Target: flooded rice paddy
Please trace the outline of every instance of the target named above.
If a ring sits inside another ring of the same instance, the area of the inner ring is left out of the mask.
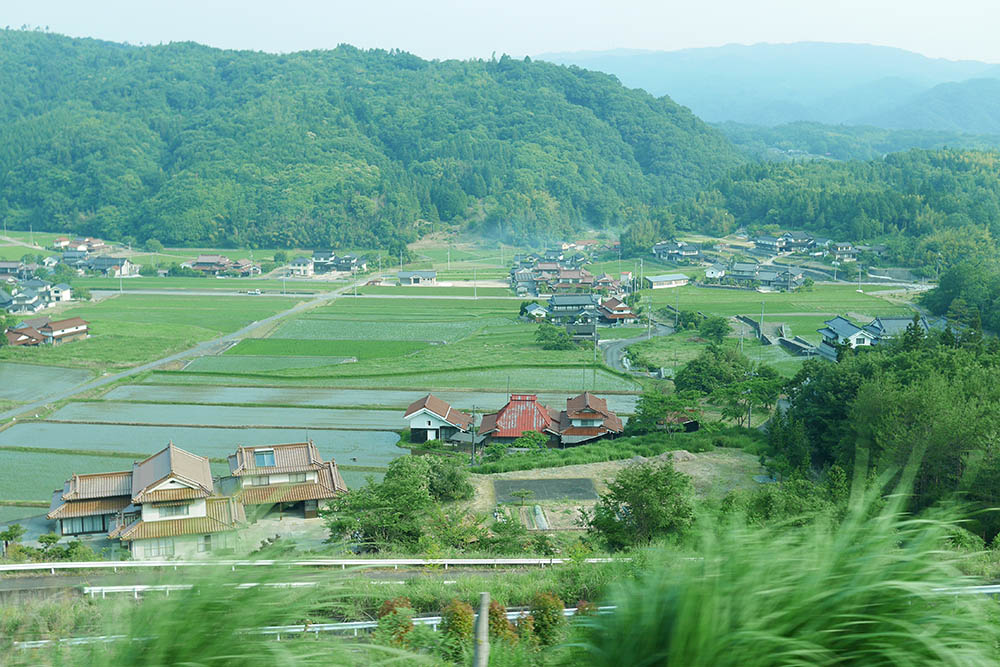
[[[89,371],[61,367],[3,362],[0,365],[0,400],[11,400],[26,403],[41,399],[48,395],[70,389],[89,380],[92,375]]]
[[[390,408],[401,412],[410,404],[425,395],[426,391],[406,390],[384,390],[311,388],[306,391],[290,388],[207,386],[130,385],[114,388],[104,398],[111,401],[127,401],[208,404],[244,404],[253,403],[288,406],[355,407],[371,407]],[[494,411],[507,401],[506,392],[478,392],[434,391],[434,395],[461,410]],[[609,394],[604,396],[611,410],[624,414],[633,414],[638,397],[634,395]],[[553,408],[564,406],[570,392],[544,392],[538,394],[539,401]],[[402,415],[397,413],[394,428],[403,428]]]
[[[86,451],[126,452],[141,454],[155,453],[171,442],[184,449],[203,456],[221,458],[233,453],[238,445],[260,445],[299,442],[312,438],[324,458],[334,458],[339,464],[361,466],[383,467],[406,451],[394,445],[400,437],[395,433],[376,431],[319,431],[306,429],[204,428],[184,426],[169,427],[91,424],[66,424],[42,422],[25,422],[0,432],[0,447],[28,447]],[[12,452],[0,450],[0,458],[5,460]]]

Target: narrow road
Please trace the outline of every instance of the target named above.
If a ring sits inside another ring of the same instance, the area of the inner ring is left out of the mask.
[[[654,323],[654,325],[651,336],[646,333],[635,337],[626,339],[614,340],[603,346],[603,352],[606,365],[618,372],[631,373],[631,369],[626,367],[624,363],[625,349],[630,345],[647,340],[654,336],[663,336],[673,334],[673,328],[667,325],[658,323]]]
[[[155,368],[165,364],[195,356],[220,352],[228,345],[237,341],[256,328],[309,309],[328,301],[332,301],[354,285],[348,285],[335,291],[314,296],[288,309],[261,320],[255,321],[234,332],[201,343],[189,349],[114,374],[104,375],[99,378],[67,390],[49,395],[43,399],[0,413],[0,422],[24,413],[35,411],[51,403],[70,398],[75,395],[113,383],[117,381]]]

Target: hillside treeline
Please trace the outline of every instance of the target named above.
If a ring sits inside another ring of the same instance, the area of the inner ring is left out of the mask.
[[[139,47],[39,33],[0,30],[0,214],[10,225],[119,238],[156,239],[169,244],[292,246],[399,246],[440,222],[468,225],[485,234],[523,242],[542,237],[557,238],[581,227],[628,223],[645,217],[647,210],[695,194],[741,160],[723,136],[671,101],[626,88],[609,75],[506,57],[484,61],[426,61],[401,51],[364,51],[351,47],[283,55],[219,50],[189,43]]]
[[[659,238],[671,235],[675,229],[689,229],[721,236],[743,226],[751,230],[803,229],[836,240],[887,244],[889,250],[884,262],[929,267],[932,272],[970,258],[990,256],[998,250],[995,241],[1000,231],[1000,153],[956,150],[928,151],[914,150],[864,162],[836,162],[756,163],[739,166],[705,190],[675,205],[653,222],[639,221],[622,236],[624,252],[643,253]]]

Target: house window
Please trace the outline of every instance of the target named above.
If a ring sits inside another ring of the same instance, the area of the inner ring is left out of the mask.
[[[158,507],[159,516],[162,517],[187,516],[189,512],[189,506],[186,504],[178,504],[176,505],[163,505]]]
[[[212,535],[204,535],[198,543],[198,552],[204,553],[211,552],[212,548]]]
[[[294,483],[303,483],[307,481],[306,473],[302,472],[298,473],[289,473],[289,482]]]
[[[256,467],[275,467],[275,458],[273,450],[269,450],[267,451],[258,451],[254,452],[255,462]]]
[[[246,478],[248,486],[264,486],[269,484],[269,478],[266,474],[262,476],[250,476]]]
[[[144,552],[146,556],[155,557],[166,557],[174,555],[174,541],[170,538],[161,538],[157,539],[150,539],[144,546]]]
[[[85,533],[97,533],[106,531],[106,515],[93,516],[78,517],[61,520],[61,531],[63,535],[69,535]]]

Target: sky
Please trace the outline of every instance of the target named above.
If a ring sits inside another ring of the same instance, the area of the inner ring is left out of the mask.
[[[332,48],[343,42],[364,48],[398,48],[426,58],[488,58],[494,53],[519,57],[549,52],[617,49],[671,50],[737,43],[816,41],[866,43],[903,48],[933,57],[1000,62],[1000,40],[995,37],[1000,21],[1000,0],[602,0],[421,0],[141,0],[0,0],[0,26],[49,28],[50,32],[139,44],[193,41],[218,47],[279,52]]]

